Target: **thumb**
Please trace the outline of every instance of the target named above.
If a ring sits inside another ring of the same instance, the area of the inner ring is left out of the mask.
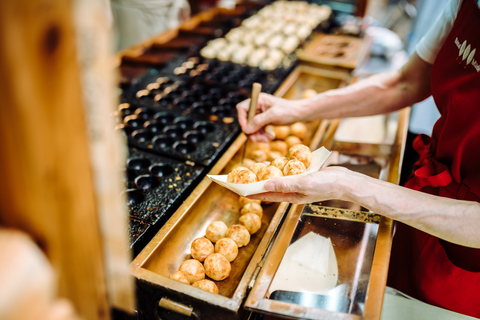
[[[291,177],[284,177],[282,178],[278,178],[269,180],[265,183],[264,187],[267,191],[272,192],[288,193],[292,192],[296,192],[295,184],[292,183],[294,179],[288,179]]]

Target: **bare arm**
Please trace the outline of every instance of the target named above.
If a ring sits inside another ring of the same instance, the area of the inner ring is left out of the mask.
[[[421,192],[412,190],[360,174],[341,167],[329,167],[308,175],[279,178],[270,180],[265,184],[265,188],[272,192],[251,196],[250,198],[261,199],[269,201],[282,201],[294,203],[308,203],[333,199],[338,199],[354,202],[385,216],[405,223],[413,227],[453,243],[471,247],[480,248],[480,238],[478,231],[480,224],[480,204],[476,202],[450,199],[431,195]]]

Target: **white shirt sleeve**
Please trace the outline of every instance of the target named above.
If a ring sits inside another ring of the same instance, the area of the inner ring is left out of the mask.
[[[426,34],[417,44],[415,50],[420,57],[425,61],[433,65],[433,63],[446,38],[451,30],[463,0],[450,0],[447,4],[446,8]]]

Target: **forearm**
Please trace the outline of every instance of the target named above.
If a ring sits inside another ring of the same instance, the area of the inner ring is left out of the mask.
[[[480,237],[475,226],[480,225],[480,204],[476,202],[456,200],[432,195],[412,190],[389,183],[360,175],[351,179],[347,185],[340,187],[347,190],[343,198],[361,205],[375,212],[401,222],[450,242],[466,246],[480,248]]]

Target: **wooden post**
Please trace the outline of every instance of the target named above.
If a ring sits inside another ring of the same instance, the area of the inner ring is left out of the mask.
[[[82,85],[86,80],[81,75],[78,60],[76,36],[71,1],[55,0],[18,0],[14,1],[0,1],[0,85],[0,175],[1,179],[0,198],[0,224],[17,228],[29,233],[45,252],[59,280],[59,294],[72,302],[79,315],[86,319],[110,319],[111,294],[121,294],[119,287],[125,289],[123,299],[117,295],[116,301],[125,301],[128,309],[133,303],[131,281],[117,286],[117,292],[110,292],[115,279],[120,279],[119,274],[113,277],[105,270],[110,270],[114,260],[119,264],[125,264],[123,276],[128,277],[127,247],[121,249],[127,235],[124,220],[114,221],[113,217],[121,214],[104,214],[111,209],[115,210],[120,207],[111,196],[116,192],[107,190],[109,184],[102,184],[96,175],[102,166],[91,160],[97,158],[91,154],[99,149],[98,141],[107,142],[109,138],[99,138],[88,134]],[[105,147],[104,165],[115,156],[111,149]],[[110,109],[107,100],[94,107]],[[122,240],[113,250],[110,246],[116,238]],[[87,19],[98,19],[98,11]],[[94,50],[89,53],[94,56],[102,50]],[[108,228],[115,228],[112,232],[104,233]],[[100,38],[105,30],[99,29]],[[113,90],[103,93],[112,95]],[[100,133],[92,129],[91,134]],[[108,119],[103,125],[110,125]],[[105,67],[101,71],[109,72]]]

